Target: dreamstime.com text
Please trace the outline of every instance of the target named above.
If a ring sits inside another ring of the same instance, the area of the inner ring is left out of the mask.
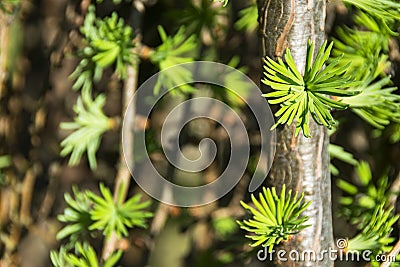
[[[292,261],[304,261],[319,262],[328,259],[332,261],[342,261],[357,262],[361,261],[370,262],[368,261],[387,262],[387,261],[394,262],[395,260],[395,256],[386,255],[384,254],[372,256],[372,250],[355,251],[357,250],[344,250],[340,246],[336,249],[330,248],[327,250],[322,250],[317,252],[313,250],[308,250],[298,251],[294,249],[289,251],[283,250],[276,250],[268,251],[268,247],[264,247],[257,252],[257,256],[258,260],[263,261],[278,261],[285,262],[289,260]]]

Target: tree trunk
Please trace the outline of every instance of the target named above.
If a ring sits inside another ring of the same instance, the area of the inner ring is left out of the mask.
[[[274,256],[275,263],[279,263],[279,266],[333,266],[333,262],[329,258],[329,253],[325,253],[321,261],[310,261],[307,253],[303,254],[307,257],[295,261],[291,260],[289,255],[291,250],[296,250],[301,256],[304,251],[315,253],[315,257],[320,257],[324,250],[329,251],[333,246],[331,203],[331,188],[328,147],[329,138],[326,128],[318,125],[311,118],[310,123],[311,138],[305,138],[301,133],[295,138],[295,124],[277,129],[277,140],[276,153],[270,173],[269,180],[270,185],[279,188],[285,183],[287,188],[295,191],[304,192],[306,200],[311,200],[312,204],[303,214],[310,217],[307,223],[312,225],[294,236],[275,250],[284,249],[286,253],[287,262],[277,260]],[[304,70],[306,58],[306,49],[308,40],[314,41],[317,48],[323,43],[326,6],[325,0],[258,0],[261,50],[264,56],[268,56],[275,59],[282,56],[285,52],[286,48],[290,48],[295,62],[299,70]],[[296,257],[293,251],[292,256]]]

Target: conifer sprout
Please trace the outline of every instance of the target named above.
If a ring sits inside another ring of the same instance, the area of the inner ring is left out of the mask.
[[[301,216],[301,213],[312,203],[310,202],[303,201],[304,193],[299,198],[297,192],[292,198],[292,190],[288,190],[287,194],[285,184],[282,188],[280,195],[277,194],[275,187],[271,188],[263,188],[262,193],[259,193],[258,200],[252,193],[251,198],[254,207],[250,206],[241,200],[241,204],[245,209],[249,211],[253,217],[249,220],[237,221],[241,228],[249,232],[251,234],[245,236],[254,241],[250,246],[254,247],[261,245],[269,248],[270,253],[274,246],[279,244],[281,241],[286,240],[292,235],[309,226],[304,224],[308,220],[308,216]]]

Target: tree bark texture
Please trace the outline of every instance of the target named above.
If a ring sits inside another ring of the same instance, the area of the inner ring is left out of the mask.
[[[295,124],[277,128],[277,135],[276,153],[269,177],[269,185],[276,186],[279,190],[285,183],[287,188],[295,191],[304,192],[306,200],[311,200],[312,204],[303,214],[311,217],[306,223],[312,225],[297,234],[291,239],[274,250],[285,249],[287,261],[277,261],[276,256],[274,259],[279,266],[333,266],[333,262],[329,260],[329,255],[325,253],[322,261],[311,261],[306,257],[293,261],[289,257],[290,250],[296,250],[301,256],[303,251],[314,251],[318,257],[323,251],[333,247],[332,221],[331,206],[331,188],[328,147],[329,137],[326,128],[318,125],[310,118],[310,128],[311,138],[305,138],[302,133],[295,137]],[[263,56],[268,56],[275,59],[284,55],[286,48],[290,48],[294,60],[299,70],[304,71],[306,58],[306,50],[308,40],[314,41],[317,49],[324,41],[324,30],[326,10],[326,0],[258,0],[259,16],[260,43]]]

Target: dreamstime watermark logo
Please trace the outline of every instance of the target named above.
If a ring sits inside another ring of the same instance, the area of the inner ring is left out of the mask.
[[[340,238],[336,240],[336,244],[337,248],[342,250],[347,248],[348,246],[348,240],[343,238]]]
[[[164,153],[169,163],[179,170],[185,172],[198,173],[206,169],[215,159],[217,152],[217,146],[211,138],[204,138],[199,144],[200,155],[196,160],[189,159],[182,153],[179,142],[179,136],[183,127],[193,120],[203,118],[215,121],[224,129],[228,136],[230,142],[229,161],[221,174],[218,178],[207,184],[199,186],[184,186],[175,184],[161,175],[152,162],[146,147],[146,132],[144,127],[134,127],[134,129],[128,129],[130,123],[126,123],[133,113],[149,118],[151,113],[157,110],[157,105],[163,97],[176,88],[185,84],[193,84],[197,83],[215,86],[223,90],[225,94],[234,94],[244,102],[250,112],[260,131],[260,156],[255,168],[249,187],[250,193],[258,188],[265,179],[270,168],[275,151],[275,131],[270,130],[274,120],[267,101],[261,96],[262,92],[252,80],[240,71],[226,65],[213,62],[200,61],[176,65],[154,75],[143,83],[136,91],[126,111],[123,124],[123,133],[130,132],[134,137],[134,148],[127,146],[126,138],[130,138],[123,134],[122,139],[123,149],[127,165],[134,179],[141,188],[152,197],[164,203],[177,206],[188,207],[203,205],[214,201],[226,195],[241,179],[248,165],[250,154],[250,145],[249,136],[244,121],[234,108],[211,96],[194,97],[178,104],[168,113],[162,125],[161,136],[161,145]],[[177,77],[185,71],[185,76],[193,78],[171,88],[162,88],[159,94],[155,96],[152,93],[157,80],[167,77]]]
[[[312,249],[299,251],[295,249],[288,251],[282,249],[269,251],[267,247],[264,247],[257,252],[257,259],[261,261],[277,261],[284,262],[288,261],[315,262],[319,262],[327,260],[334,261],[359,262],[361,261],[368,262],[373,260],[378,262],[395,261],[395,256],[391,256],[383,254],[372,256],[373,252],[370,250],[365,250],[361,251],[348,249],[348,240],[341,238],[336,240],[336,248],[331,248],[325,249],[318,251],[310,250]]]

